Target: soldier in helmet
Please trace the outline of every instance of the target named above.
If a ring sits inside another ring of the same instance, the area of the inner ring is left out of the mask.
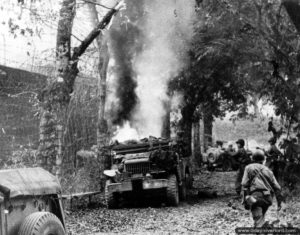
[[[270,146],[268,150],[267,150],[265,154],[266,154],[266,166],[270,168],[273,172],[276,178],[278,178],[278,173],[279,161],[283,156],[283,155],[277,147],[276,144],[277,139],[275,137],[271,137],[273,138],[270,138],[268,142],[269,142]]]
[[[240,139],[236,141],[237,147],[238,147],[237,152],[230,153],[231,156],[234,157],[237,162],[238,162],[239,166],[237,173],[235,185],[236,192],[239,196],[241,192],[241,183],[245,167],[251,162],[251,160],[246,151],[244,147],[245,145],[245,141],[242,139]]]
[[[263,227],[265,224],[265,215],[268,209],[272,204],[274,194],[276,196],[277,204],[277,209],[280,210],[283,198],[281,194],[281,188],[271,170],[267,167],[263,165],[265,158],[263,151],[258,151],[253,154],[253,162],[246,167],[242,180],[243,200],[243,204],[245,205],[245,209],[251,210],[254,223],[254,227]]]

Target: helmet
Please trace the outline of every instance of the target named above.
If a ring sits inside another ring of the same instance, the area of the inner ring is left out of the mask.
[[[276,144],[277,139],[274,137],[272,137],[267,141],[271,144]]]
[[[265,159],[264,153],[261,151],[257,151],[253,154],[252,158],[254,162],[263,162]]]
[[[245,141],[242,139],[240,139],[236,141],[236,143],[241,145],[243,148],[245,144]]]

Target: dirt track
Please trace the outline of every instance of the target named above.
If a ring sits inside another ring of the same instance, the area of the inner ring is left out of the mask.
[[[233,195],[226,195],[211,199],[199,198],[195,190],[187,202],[181,203],[178,208],[166,207],[150,207],[128,208],[116,210],[108,210],[103,207],[92,209],[79,210],[69,213],[67,217],[67,226],[73,234],[99,234],[103,233],[134,234],[235,234],[234,230],[236,227],[251,226],[253,221],[250,218],[249,212],[244,210],[238,200],[233,200]],[[218,182],[218,189],[223,185],[225,188],[220,191],[226,194],[230,194],[233,188],[226,186],[224,181],[228,182],[234,180],[234,173],[219,173],[205,173],[207,177],[197,176],[194,185],[210,189]],[[300,227],[300,199],[291,199],[280,214],[281,222],[288,222],[295,226]],[[272,206],[267,215],[267,219],[273,221],[277,219],[276,208]],[[201,178],[206,179],[204,182]],[[233,175],[230,179],[229,175]]]

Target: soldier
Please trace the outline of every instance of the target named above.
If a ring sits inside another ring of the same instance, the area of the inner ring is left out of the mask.
[[[263,152],[259,151],[253,154],[253,163],[247,166],[244,173],[242,181],[243,199],[243,203],[246,209],[251,210],[254,223],[254,227],[261,227],[267,224],[265,221],[265,215],[268,209],[272,204],[274,193],[277,201],[277,206],[278,212],[281,208],[281,203],[283,198],[281,194],[281,188],[278,183],[271,170],[263,164],[265,158]]]
[[[270,147],[266,152],[266,163],[265,165],[270,168],[273,172],[275,177],[278,179],[278,173],[279,161],[282,157],[283,159],[283,155],[277,147],[276,144],[276,139],[275,137],[271,137],[268,142],[270,143]]]
[[[237,173],[235,185],[236,192],[239,196],[241,192],[241,183],[245,167],[251,162],[251,160],[246,151],[244,148],[245,142],[243,139],[239,139],[236,143],[238,148],[237,152],[229,153],[232,157],[234,157],[238,164],[239,165]]]

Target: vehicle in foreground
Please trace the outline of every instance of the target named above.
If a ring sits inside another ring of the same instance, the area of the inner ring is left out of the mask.
[[[61,194],[61,187],[56,177],[45,170],[41,168],[24,168],[20,169],[9,169],[0,171],[0,235],[65,235],[65,222]]]
[[[185,200],[187,194],[187,190],[192,186],[192,170],[189,157],[185,153],[185,147],[181,142],[172,140],[164,140],[153,138],[138,141],[131,141],[124,143],[120,143],[112,147],[111,159],[112,163],[111,169],[103,172],[107,178],[105,189],[105,197],[108,208],[118,208],[120,205],[120,200],[137,196],[149,196],[151,200],[155,198],[164,201],[171,206],[177,206],[180,200]]]

